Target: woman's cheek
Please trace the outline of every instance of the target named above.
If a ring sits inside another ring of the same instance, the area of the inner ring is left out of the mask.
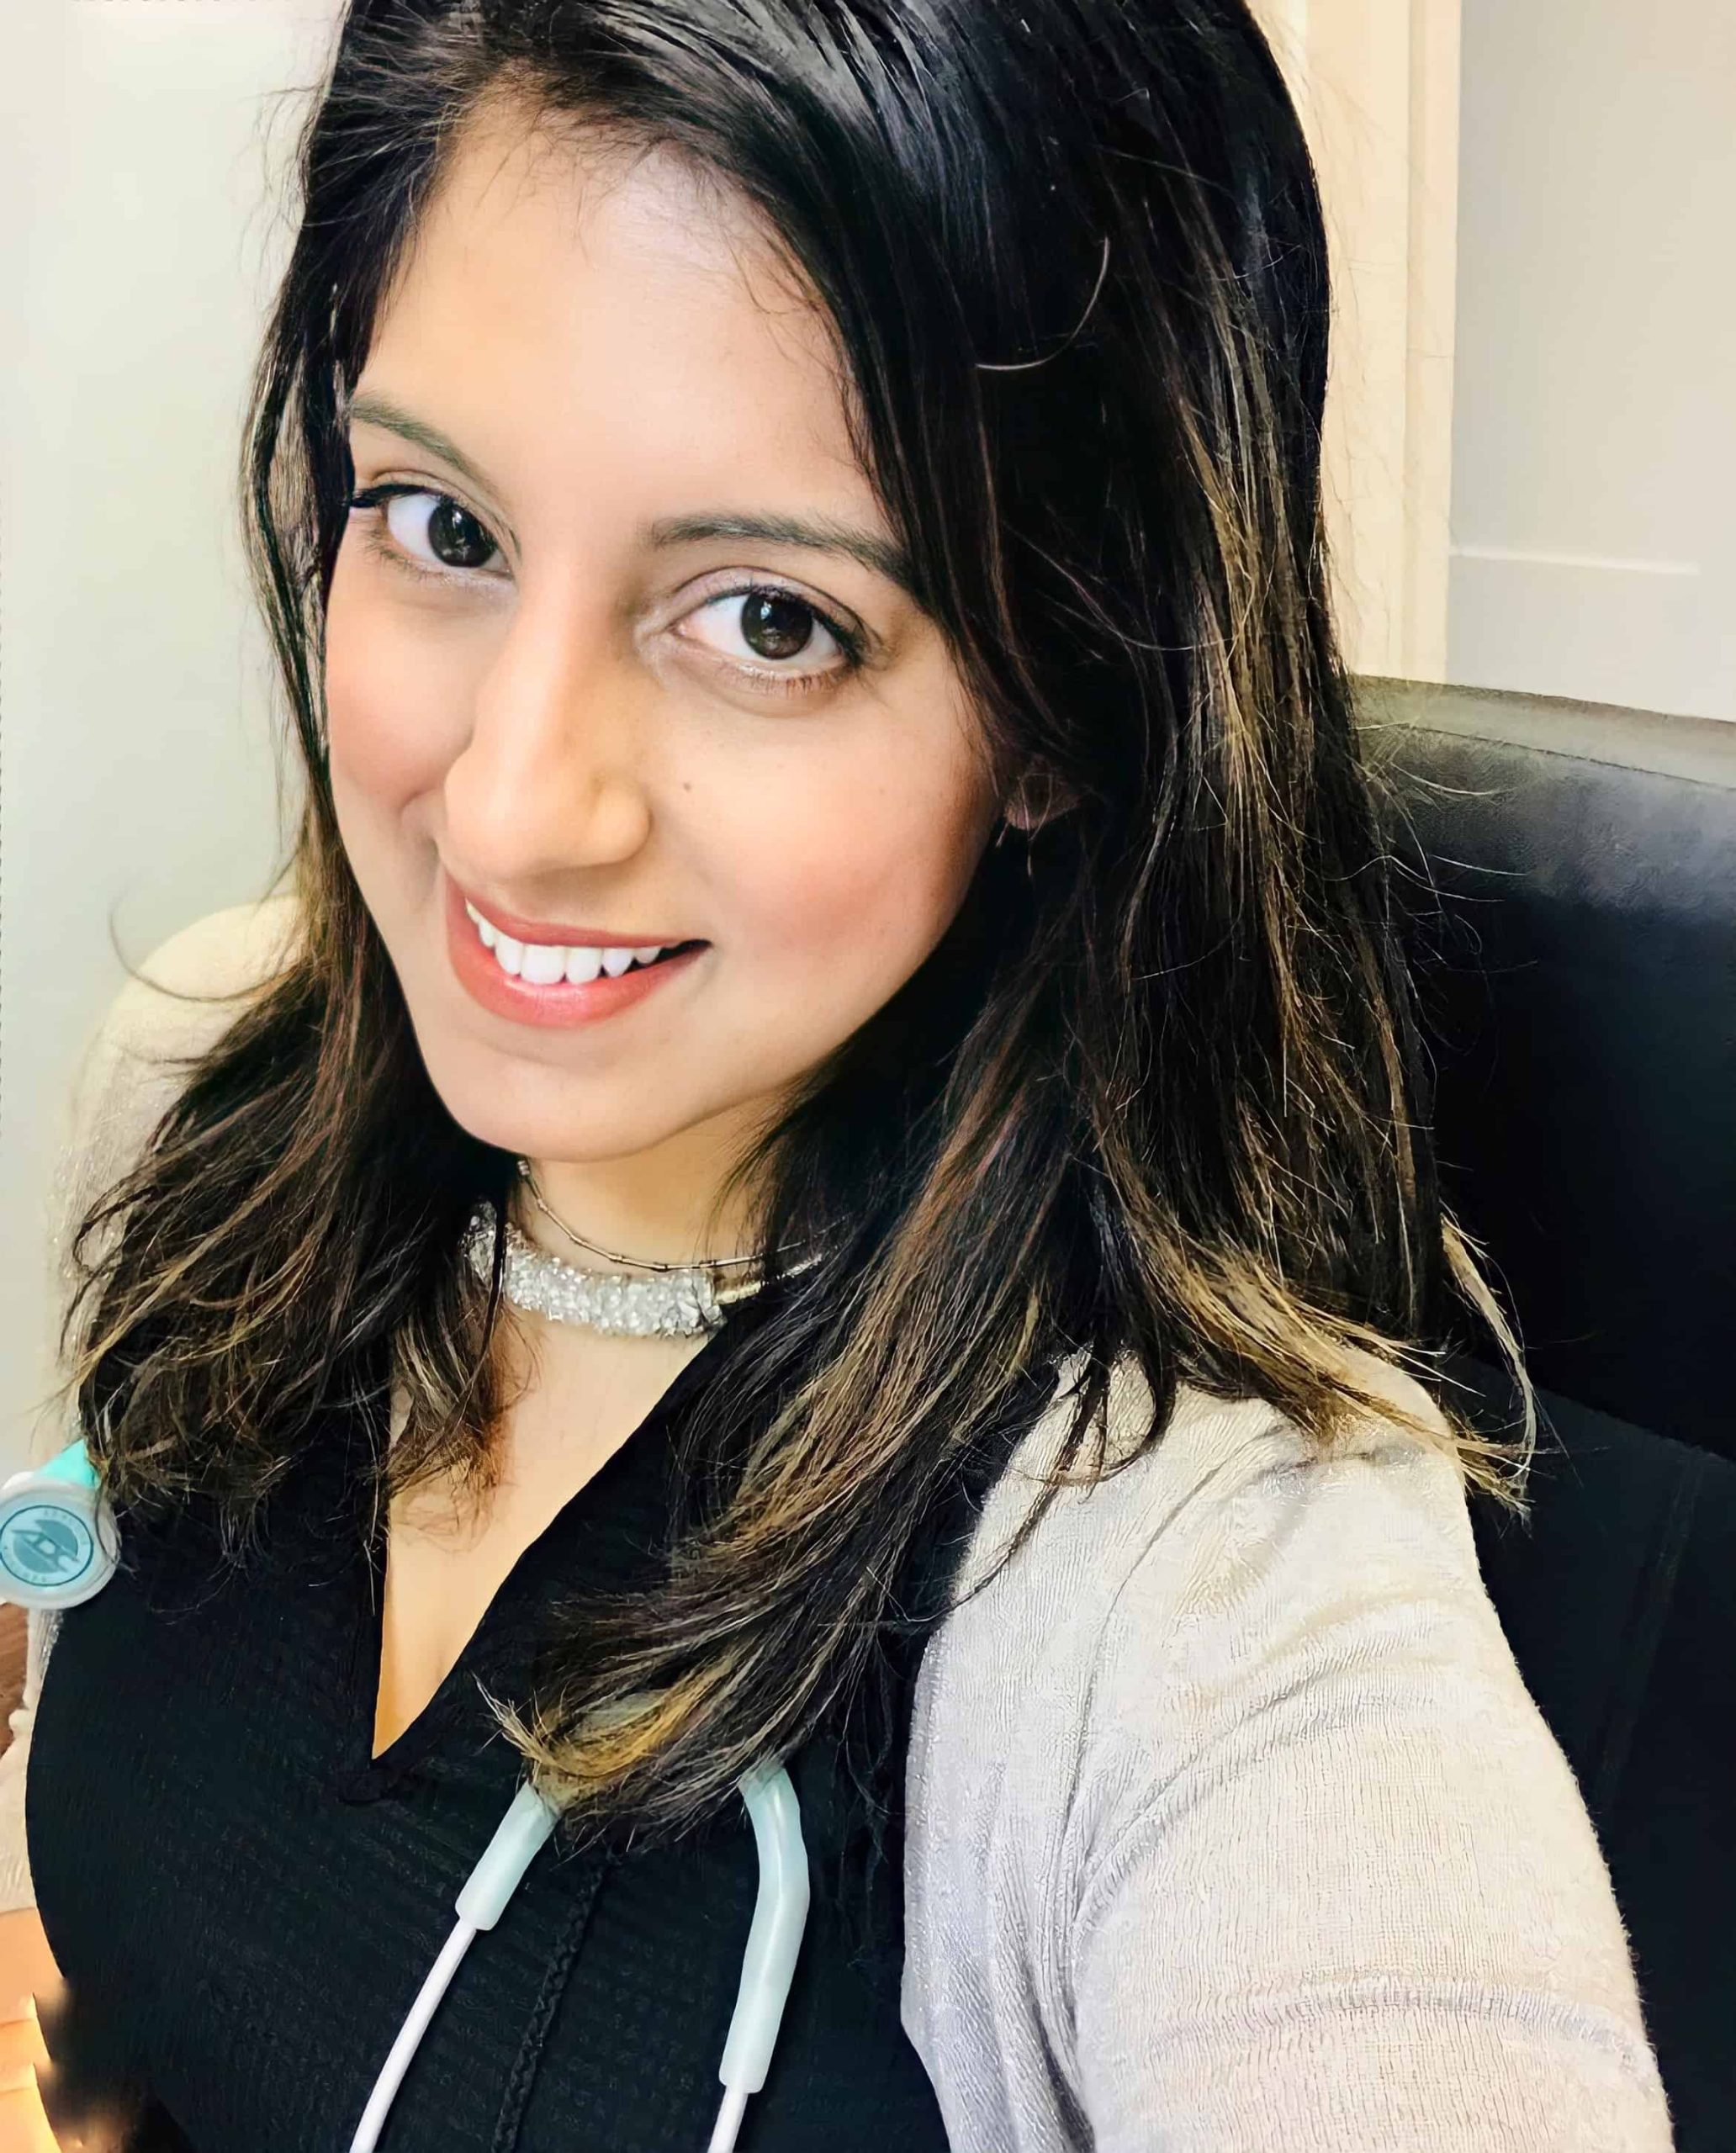
[[[381,807],[397,807],[439,787],[447,764],[462,749],[462,741],[448,742],[442,713],[462,707],[454,693],[453,669],[437,638],[414,633],[412,625],[394,620],[390,612],[342,593],[339,573],[327,613],[326,693],[333,766],[353,788]]]
[[[762,936],[828,999],[878,1006],[921,964],[949,927],[969,880],[971,861],[968,831],[955,828],[945,806],[937,819],[934,796],[926,803],[889,789],[857,784],[828,802],[790,803],[755,850],[768,869],[758,892]],[[936,772],[940,801],[946,800],[945,773]],[[968,803],[956,803],[961,824],[968,820]]]

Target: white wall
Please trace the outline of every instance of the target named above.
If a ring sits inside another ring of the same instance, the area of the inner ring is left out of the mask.
[[[1736,11],[1721,0],[1463,0],[1458,299],[1448,678],[1453,681],[1718,717],[1736,718]]]
[[[7,0],[0,22],[0,1466],[25,1455],[49,1320],[42,1231],[53,1134],[72,1068],[93,1026],[124,978],[109,934],[135,962],[187,920],[262,891],[280,857],[272,733],[276,700],[240,564],[234,478],[244,384],[285,234],[278,193],[299,113],[273,93],[315,79],[336,9],[330,0]]]

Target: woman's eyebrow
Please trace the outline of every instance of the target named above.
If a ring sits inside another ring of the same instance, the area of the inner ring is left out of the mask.
[[[495,490],[485,473],[472,463],[447,436],[383,396],[371,393],[358,394],[346,408],[342,415],[348,424],[368,424],[395,434],[448,463],[481,491],[491,493]]]
[[[907,550],[895,540],[864,527],[828,518],[718,511],[660,518],[648,527],[649,543],[659,548],[711,538],[737,538],[844,555],[856,560],[915,598],[914,572]],[[355,396],[342,415],[349,424],[368,424],[393,433],[447,463],[484,494],[496,494],[490,479],[446,435],[378,393],[364,392]]]
[[[714,537],[737,538],[845,555],[881,574],[914,598],[914,574],[908,553],[897,541],[865,528],[827,518],[726,512],[661,518],[649,526],[649,542],[659,548]]]

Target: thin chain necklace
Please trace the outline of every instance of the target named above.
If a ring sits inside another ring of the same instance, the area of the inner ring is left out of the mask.
[[[723,1275],[738,1268],[760,1272],[764,1260],[757,1254],[679,1265],[617,1255],[582,1238],[548,1204],[537,1190],[528,1160],[519,1159],[516,1169],[533,1203],[574,1245],[649,1275],[634,1278],[578,1267],[540,1248],[509,1219],[505,1222],[505,1295],[515,1305],[557,1321],[574,1323],[614,1335],[690,1336],[720,1328],[730,1307],[762,1290],[763,1275],[728,1282]],[[484,1201],[474,1214],[463,1246],[474,1272],[485,1283],[492,1275],[495,1216],[493,1205]],[[818,1251],[785,1274],[803,1272],[820,1259]]]

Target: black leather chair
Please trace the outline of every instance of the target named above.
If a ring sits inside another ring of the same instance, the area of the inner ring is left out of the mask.
[[[1544,1415],[1528,1526],[1476,1497],[1472,1518],[1485,1577],[1527,1685],[1575,1769],[1612,1869],[1683,2153],[1729,2153],[1736,2145],[1736,1405],[1728,1357],[1736,1334],[1736,724],[1371,680],[1360,685],[1366,747],[1388,786],[1411,950],[1437,1077],[1433,1111],[1447,1201],[1489,1253],[1521,1332]],[[1454,1364],[1475,1418],[1509,1426],[1515,1401],[1488,1364],[1468,1355]]]

